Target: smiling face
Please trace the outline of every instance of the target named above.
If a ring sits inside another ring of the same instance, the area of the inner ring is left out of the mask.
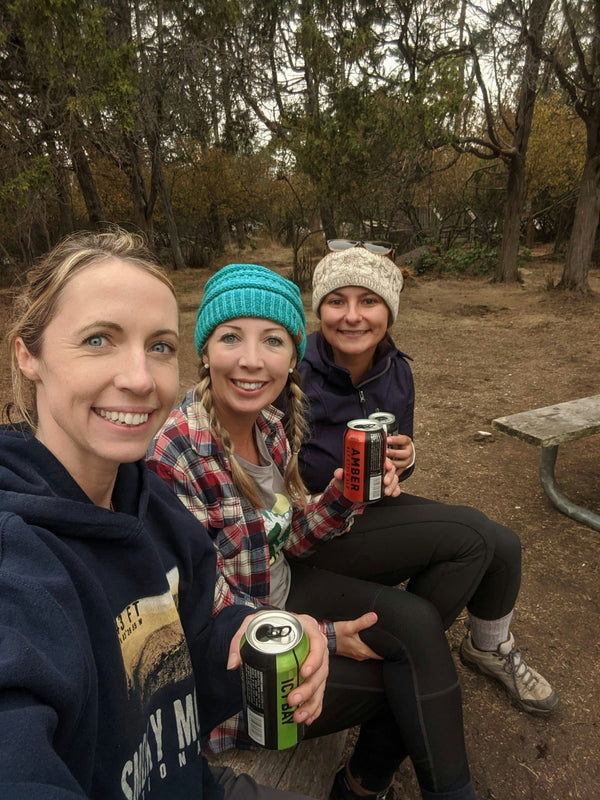
[[[362,287],[350,286],[337,289],[326,295],[320,306],[321,331],[333,350],[335,363],[344,366],[358,359],[368,360],[372,359],[375,349],[385,336],[389,323],[390,312],[386,303],[381,297],[370,290]]]
[[[241,424],[251,427],[262,409],[275,400],[284,388],[291,368],[296,365],[296,350],[290,334],[284,327],[268,319],[250,318],[237,318],[217,326],[208,339],[202,361],[210,365],[211,384],[213,400],[221,420],[230,431]]]
[[[36,436],[62,463],[78,483],[94,501],[115,476],[120,463],[133,461],[143,457],[152,438],[159,429],[174,404],[178,387],[178,313],[176,301],[168,286],[141,268],[126,261],[113,258],[84,268],[72,277],[62,291],[56,313],[44,330],[40,357],[31,355],[20,338],[16,342],[17,358],[22,371],[35,385],[38,420]]]

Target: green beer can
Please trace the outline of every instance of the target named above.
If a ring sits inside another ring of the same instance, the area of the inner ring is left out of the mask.
[[[269,749],[280,750],[295,746],[304,736],[304,724],[297,724],[292,717],[296,707],[288,704],[287,695],[302,682],[300,669],[309,652],[308,639],[298,618],[287,612],[273,609],[260,612],[252,618],[241,641],[242,666],[241,670],[245,713],[248,735],[258,744]]]

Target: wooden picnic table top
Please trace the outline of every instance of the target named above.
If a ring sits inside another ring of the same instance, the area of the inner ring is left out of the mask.
[[[493,426],[503,432],[532,444],[544,447],[556,446],[563,443],[600,432],[600,394],[497,418],[492,421]]]

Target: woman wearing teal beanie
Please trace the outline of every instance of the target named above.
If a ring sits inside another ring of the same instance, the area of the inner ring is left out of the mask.
[[[299,361],[303,358],[306,346],[305,313],[300,293],[297,286],[274,271],[258,265],[246,264],[230,264],[222,269],[207,281],[201,306],[198,311],[195,332],[196,351],[200,354],[208,338],[216,326],[222,322],[238,317],[266,318],[280,323],[290,334],[296,346]]]
[[[360,733],[349,763],[337,774],[331,796],[335,800],[392,798],[392,778],[403,758],[411,757],[424,800],[474,800],[476,796],[470,778],[464,742],[460,691],[453,662],[439,614],[427,600],[396,589],[305,566],[303,557],[328,546],[328,541],[347,532],[365,507],[343,496],[343,470],[337,468],[322,494],[308,497],[298,469],[298,452],[306,432],[305,403],[296,366],[304,354],[306,343],[305,316],[298,287],[275,272],[259,265],[231,264],[209,279],[196,320],[195,343],[201,361],[199,382],[172,413],[148,452],[148,464],[171,486],[185,506],[202,522],[215,542],[220,570],[215,595],[214,612],[230,604],[270,606],[313,615],[320,619],[330,650],[330,671],[321,716],[305,719],[309,738],[360,725]],[[251,745],[239,715],[212,732],[208,750],[213,752]],[[394,498],[399,492],[394,466],[386,459],[385,494]],[[271,404],[284,392],[287,400],[287,431],[282,426],[282,413]]]

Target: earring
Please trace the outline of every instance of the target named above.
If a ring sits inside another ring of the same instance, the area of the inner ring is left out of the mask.
[[[294,368],[289,368],[289,374],[292,374],[294,370]]]
[[[207,370],[211,369],[210,368],[210,366],[208,362],[203,362],[203,367]]]

